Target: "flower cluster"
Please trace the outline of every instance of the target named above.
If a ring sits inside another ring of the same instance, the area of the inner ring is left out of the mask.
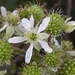
[[[74,75],[75,73],[74,69],[75,71],[74,65],[75,67],[75,60],[70,59],[66,61],[65,64],[63,64],[60,71],[59,70],[60,75],[64,75],[63,74],[67,75],[71,74],[69,75]]]
[[[68,21],[72,19],[70,18],[65,19],[63,15],[57,12],[53,12],[50,14],[51,13],[46,14],[44,11],[44,9],[40,6],[36,4],[33,4],[33,5],[22,7],[18,8],[12,12],[5,10],[7,9],[3,6],[0,7],[1,14],[0,17],[0,34],[1,32],[0,39],[0,64],[9,64],[9,62],[12,57],[12,52],[14,57],[16,54],[20,56],[20,55],[24,56],[25,60],[24,60],[26,65],[23,70],[22,73],[22,75],[47,75],[48,72],[49,74],[50,75],[69,75],[69,72],[70,73],[70,75],[73,75],[74,73],[75,68],[73,66],[75,65],[74,60],[69,63],[67,60],[67,57],[69,60],[70,56],[72,59],[75,55],[72,51],[73,47],[72,42],[68,41],[65,41],[63,37],[65,33],[70,33],[74,31],[75,27],[75,21]],[[33,64],[34,61],[37,65],[38,66],[34,65]],[[44,73],[42,72],[44,69]],[[73,72],[71,73],[69,71]],[[1,41],[4,40],[6,41]],[[14,49],[14,54],[13,52]],[[22,62],[24,63],[23,60]],[[65,62],[66,60],[67,62]],[[66,63],[66,65],[64,64]],[[60,74],[59,72],[60,70]],[[16,59],[15,60],[16,62]],[[70,67],[72,68],[69,68]]]
[[[0,41],[0,66],[3,65],[7,64],[10,65],[10,60],[12,56],[13,51],[11,46],[8,42],[1,40]]]

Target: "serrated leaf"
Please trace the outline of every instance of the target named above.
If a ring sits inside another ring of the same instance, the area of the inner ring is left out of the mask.
[[[8,71],[6,70],[2,71],[0,71],[0,75],[6,75],[4,74]]]
[[[6,39],[9,39],[14,33],[14,28],[12,26],[8,26],[6,30]]]

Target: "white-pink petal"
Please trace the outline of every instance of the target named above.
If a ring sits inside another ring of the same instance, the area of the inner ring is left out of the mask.
[[[25,61],[27,63],[29,63],[31,59],[33,50],[33,44],[31,44],[27,51],[26,50]]]
[[[34,20],[33,15],[31,15],[30,20],[31,28],[35,27],[34,26]]]
[[[29,31],[31,30],[31,25],[29,20],[25,18],[22,19],[22,24],[25,29]]]
[[[8,40],[9,43],[20,43],[25,41],[25,38],[20,36],[16,37],[13,37]]]
[[[47,43],[47,42],[39,40],[38,41],[43,49],[47,52],[50,53],[52,52],[52,48],[50,48],[48,44]]]
[[[46,17],[46,19],[45,17],[39,27],[38,32],[39,34],[42,30],[43,31],[47,28],[48,24],[50,21],[50,17]]]
[[[6,17],[6,8],[3,6],[1,6],[1,15],[4,17]]]

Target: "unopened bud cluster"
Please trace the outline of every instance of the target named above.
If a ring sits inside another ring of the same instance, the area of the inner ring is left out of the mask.
[[[13,51],[11,46],[8,42],[0,40],[0,63],[3,64],[8,64],[10,60],[12,57],[12,55]]]
[[[23,68],[23,70],[22,75],[41,75],[40,68],[37,67],[39,66],[34,65],[30,65],[29,67],[29,65]]]
[[[35,24],[36,24],[43,19],[44,15],[43,9],[41,8],[42,7],[36,4],[35,4],[33,5],[32,5],[26,8],[21,8],[21,10],[19,12],[20,18],[28,18],[32,15],[33,15],[35,20]]]
[[[28,8],[21,8],[19,11],[19,15],[21,19],[24,18],[28,18],[30,14],[28,10],[26,9]]]
[[[66,61],[62,66],[60,72],[59,70],[59,75],[75,75],[75,60],[71,59],[70,59]]]
[[[53,14],[49,15],[50,17],[50,21],[48,26],[46,30],[47,32],[48,33],[53,35],[57,35],[61,33],[62,31],[63,26],[64,22],[64,20],[62,16],[60,14],[56,13],[51,13]]]
[[[60,56],[58,52],[53,52],[51,53],[50,53],[46,55],[46,59],[45,59],[47,64],[51,67],[56,67],[60,64],[61,60],[60,62]]]
[[[66,50],[72,50],[73,49],[73,45],[72,42],[68,41],[63,41],[63,49]]]

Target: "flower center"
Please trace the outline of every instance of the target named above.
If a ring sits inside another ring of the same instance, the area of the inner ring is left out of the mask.
[[[31,41],[35,41],[37,38],[37,34],[33,33],[32,32],[29,36],[29,38]]]

